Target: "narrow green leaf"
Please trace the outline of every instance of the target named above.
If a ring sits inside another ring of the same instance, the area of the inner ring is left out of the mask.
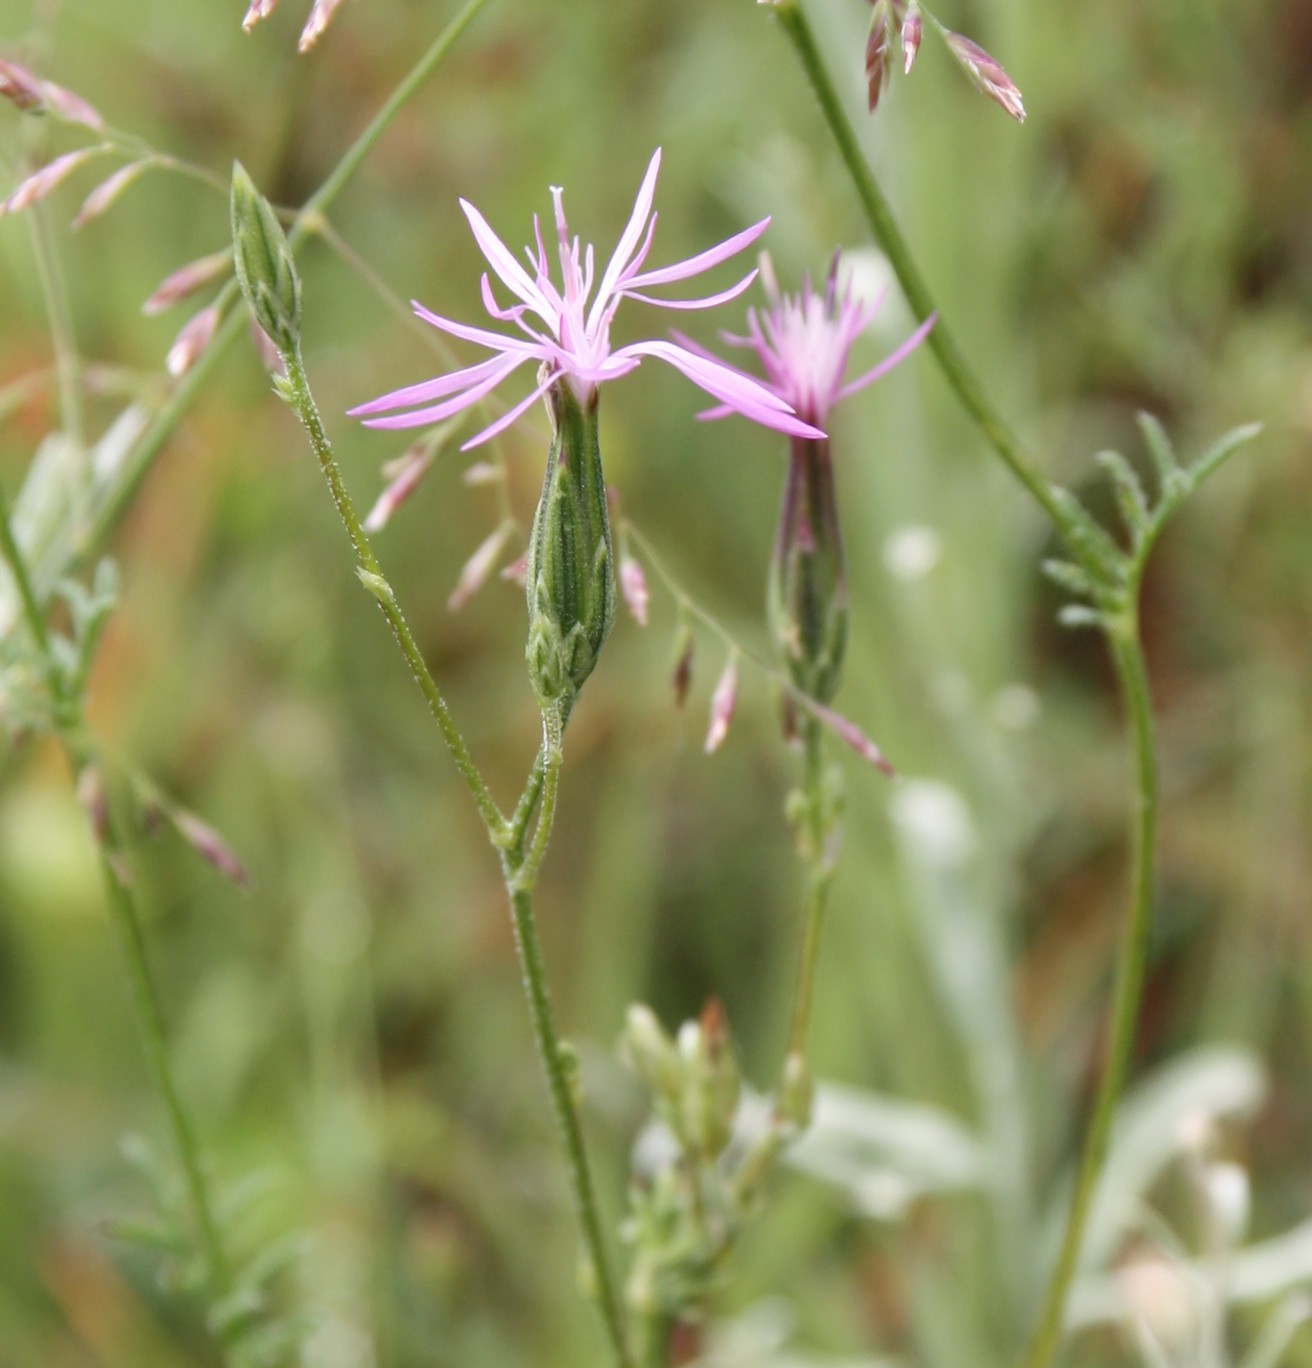
[[[1063,607],[1058,614],[1058,621],[1061,626],[1072,629],[1087,628],[1102,628],[1104,624],[1104,616],[1097,610],[1087,605],[1071,604]]]
[[[1065,517],[1065,525],[1062,530],[1071,548],[1085,564],[1086,571],[1092,566],[1102,575],[1108,587],[1121,587],[1125,581],[1125,555],[1113,539],[1071,492],[1059,486],[1053,486],[1052,495]]]
[[[1164,498],[1170,485],[1179,472],[1180,467],[1171,442],[1164,428],[1157,418],[1146,412],[1141,412],[1138,417],[1138,424],[1146,445],[1153,460],[1158,478],[1160,495]]]
[[[1116,451],[1108,450],[1097,454],[1094,461],[1110,474],[1120,513],[1133,544],[1137,546],[1151,522],[1151,515],[1143,486],[1137,474],[1126,458]]]
[[[1262,430],[1262,423],[1252,423],[1234,428],[1222,437],[1192,464],[1188,472],[1192,487],[1197,487],[1223,464],[1241,447],[1256,438]]]
[[[1079,567],[1072,562],[1055,559],[1049,559],[1042,562],[1040,568],[1042,573],[1061,588],[1074,595],[1095,600],[1098,594],[1098,588],[1089,576]]]

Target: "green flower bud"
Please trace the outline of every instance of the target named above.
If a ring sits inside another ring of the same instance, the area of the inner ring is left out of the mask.
[[[627,1010],[624,1029],[621,1039],[621,1048],[629,1064],[658,1101],[677,1100],[682,1086],[681,1070],[674,1044],[664,1030],[654,1012],[644,1004],[634,1002]]]
[[[776,645],[796,687],[821,703],[827,703],[837,691],[846,644],[848,615],[844,557],[836,501],[829,441],[794,438],[769,581],[769,618]]]
[[[566,378],[561,378],[545,394],[554,432],[541,497],[535,516],[526,569],[526,595],[530,622],[526,654],[530,680],[542,707],[556,709],[565,721],[614,623],[617,596],[606,492],[597,432],[597,393],[594,388],[582,403]]]
[[[679,1033],[677,1047],[684,1069],[684,1088],[680,1118],[681,1136],[690,1147],[712,1160],[722,1153],[732,1137],[740,1091],[740,1075],[730,1042],[723,1010],[717,1000],[711,999],[697,1022],[685,1022]]]
[[[806,1130],[810,1124],[814,1101],[814,1082],[808,1065],[803,1055],[794,1051],[787,1056],[776,1100],[776,1116],[784,1123],[798,1133]]]
[[[255,320],[283,354],[294,351],[298,345],[301,314],[301,288],[294,261],[282,228],[268,202],[261,196],[240,162],[234,162],[231,192],[231,220],[236,276]]]

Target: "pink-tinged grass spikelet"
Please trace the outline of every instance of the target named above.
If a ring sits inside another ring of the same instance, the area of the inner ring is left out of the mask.
[[[7,198],[0,202],[0,217],[22,211],[49,195],[58,185],[82,165],[96,155],[109,149],[101,147],[78,149],[61,155],[45,165],[21,182]]]
[[[736,706],[738,687],[738,666],[736,653],[731,651],[729,658],[713,693],[710,708],[710,722],[704,746],[706,754],[715,753],[726,739]]]
[[[166,277],[142,306],[142,312],[148,316],[157,314],[186,298],[231,269],[232,259],[231,250],[224,250],[189,262]]]
[[[632,617],[639,626],[646,627],[648,619],[649,592],[644,572],[640,563],[630,555],[626,554],[621,556],[619,568],[619,581],[621,594]]]
[[[105,213],[131,184],[135,182],[150,165],[149,160],[140,160],[120,167],[91,191],[84,200],[72,224],[75,230],[82,228],[88,222]]]
[[[384,473],[389,481],[368,514],[363,523],[364,530],[370,535],[383,529],[398,509],[411,495],[433,462],[436,452],[430,443],[421,442],[407,450],[401,457],[385,466]]]
[[[199,312],[186,323],[177,335],[166,356],[166,370],[177,379],[186,373],[212,341],[220,316],[218,306],[211,305]]]
[[[462,568],[455,587],[447,600],[448,611],[457,612],[463,608],[488,579],[515,530],[515,524],[508,520],[502,522],[480,545]]]
[[[246,32],[250,32],[256,24],[271,14],[278,0],[252,0],[252,1],[242,22],[242,27]]]
[[[904,61],[904,74],[910,74],[920,46],[922,35],[922,19],[919,5],[912,0],[902,24],[900,37],[902,45]]]
[[[300,36],[297,50],[302,54],[308,52],[322,35],[330,23],[342,0],[316,0]]]
[[[1024,122],[1026,115],[1020,90],[997,61],[980,46],[962,35],[945,30],[944,36],[951,52],[978,90],[995,101],[1017,122]]]

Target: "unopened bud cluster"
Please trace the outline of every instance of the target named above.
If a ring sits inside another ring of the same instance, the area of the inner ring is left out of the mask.
[[[651,1010],[640,1003],[630,1008],[622,1041],[623,1053],[652,1095],[655,1112],[674,1142],[678,1156],[656,1169],[632,1195],[632,1213],[625,1232],[634,1254],[625,1296],[639,1319],[658,1324],[669,1318],[694,1316],[713,1289],[716,1272],[744,1219],[735,1174],[726,1160],[738,1110],[741,1084],[722,1009],[712,1000],[698,1020],[685,1022],[675,1038],[666,1033]]]
[[[302,305],[300,282],[286,237],[270,205],[258,191],[240,163],[235,163],[231,191],[231,215],[234,263],[239,284],[256,321],[282,354],[298,349]]]

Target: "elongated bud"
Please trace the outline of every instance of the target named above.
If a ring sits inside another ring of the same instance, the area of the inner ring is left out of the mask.
[[[695,643],[692,631],[685,621],[680,627],[676,640],[675,663],[671,681],[674,694],[675,707],[682,709],[685,704],[692,684]]]
[[[249,873],[223,838],[208,824],[185,808],[165,809],[165,814],[182,837],[199,855],[218,870],[222,875],[241,888],[249,888],[251,881]]]
[[[0,58],[0,96],[8,100],[21,110],[25,111],[43,108],[45,104],[41,80],[18,64]]]
[[[159,313],[176,303],[188,297],[231,268],[233,254],[229,248],[188,263],[168,275],[142,305],[142,312],[149,316]]]
[[[1026,115],[1020,90],[997,61],[981,47],[962,35],[946,31],[945,36],[950,51],[977,89],[995,101],[1017,122],[1024,122]]]
[[[530,623],[526,654],[531,683],[542,707],[557,709],[566,720],[613,626],[616,608],[616,588],[606,491],[597,430],[597,393],[594,388],[582,402],[567,379],[561,377],[545,394],[553,431],[542,493],[535,516],[526,571],[526,593]]]
[[[662,1027],[654,1012],[644,1004],[634,1003],[628,1008],[621,1040],[621,1049],[627,1061],[655,1098],[676,1104],[682,1088],[682,1075],[678,1056],[673,1043]]]
[[[267,17],[275,7],[277,0],[252,0],[247,12],[242,21],[242,27],[246,32],[250,32],[258,22]]]
[[[688,1082],[692,1115],[689,1138],[709,1158],[717,1157],[728,1144],[732,1136],[741,1087],[739,1068],[731,1046],[724,1011],[718,999],[712,998],[706,1004],[697,1025],[697,1052]]]
[[[776,1102],[776,1113],[781,1120],[799,1132],[805,1130],[809,1126],[813,1112],[814,1084],[805,1056],[794,1050],[786,1058]]]
[[[448,599],[448,610],[455,612],[463,608],[487,580],[501,555],[515,527],[514,522],[506,521],[498,526],[480,545],[462,568],[456,585]]]
[[[0,98],[6,98],[21,110],[48,113],[64,121],[82,125],[100,133],[105,132],[106,124],[102,115],[83,98],[53,82],[43,80],[16,63],[0,58]]]
[[[98,185],[87,195],[72,224],[74,229],[80,229],[88,222],[106,212],[126,189],[149,167],[150,161],[143,159],[123,166]]]
[[[891,36],[889,11],[885,0],[876,0],[866,45],[865,62],[869,111],[873,113],[879,101],[891,71]]]
[[[20,212],[46,197],[71,173],[103,149],[97,148],[82,148],[59,156],[39,169],[20,183],[6,199],[0,202],[0,216]]]
[[[638,625],[645,627],[648,621],[649,592],[641,564],[630,555],[623,555],[620,562],[619,574],[621,592],[630,614]]]
[[[727,735],[733,716],[736,704],[738,684],[737,653],[732,652],[713,693],[710,710],[710,723],[704,747],[706,754],[713,753],[721,746]]]
[[[298,45],[298,51],[303,54],[309,51],[328,26],[341,0],[316,0],[301,34]]]
[[[922,35],[922,21],[920,9],[916,0],[912,1],[902,22],[901,35],[905,74],[910,74],[919,49]]]
[[[109,832],[108,799],[102,774],[97,766],[88,763],[78,775],[76,790],[78,800],[85,812],[95,840],[103,846],[107,843]]]
[[[231,216],[234,262],[240,286],[255,319],[282,353],[294,351],[298,345],[301,313],[301,292],[298,274],[282,228],[268,202],[259,194],[245,169],[235,161],[231,189]]]
[[[803,693],[825,704],[837,690],[846,646],[848,617],[844,559],[829,441],[793,438],[770,577],[768,607],[776,647],[794,683]]]
[[[166,370],[176,378],[186,373],[209,345],[212,340],[219,321],[219,308],[212,304],[199,312],[185,324],[176,337],[166,357]]]
[[[891,778],[897,777],[897,772],[883,754],[879,747],[852,721],[832,710],[808,699],[800,701],[804,709],[864,760]]]
[[[81,125],[102,134],[106,128],[106,120],[90,103],[75,93],[52,82],[45,81],[40,84],[50,112],[64,121]]]
[[[426,443],[418,443],[394,462],[390,462],[383,472],[389,477],[389,481],[363,522],[364,531],[371,534],[385,527],[395,512],[412,494],[433,462],[436,452]]]

